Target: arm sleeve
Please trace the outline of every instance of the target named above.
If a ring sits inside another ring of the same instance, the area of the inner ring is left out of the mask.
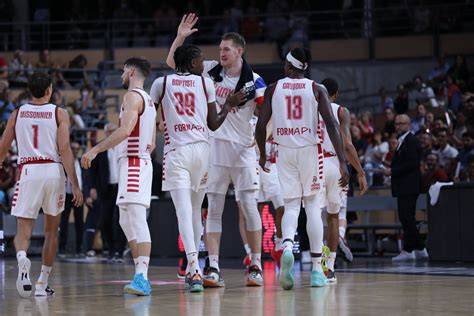
[[[207,103],[211,103],[216,101],[216,95],[215,88],[213,82],[210,78],[204,78],[205,90],[206,88],[207,94]]]
[[[150,90],[150,95],[152,99],[153,103],[158,104],[159,102],[159,100],[163,92],[163,89],[164,77],[159,77],[161,78],[157,78],[153,83]]]

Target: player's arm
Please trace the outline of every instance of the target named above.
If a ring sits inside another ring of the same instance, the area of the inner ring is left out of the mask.
[[[357,173],[360,191],[361,195],[365,194],[368,188],[365,173],[362,167],[359,159],[358,154],[352,142],[350,131],[350,113],[347,108],[341,106],[340,110],[341,110],[339,114],[340,128],[345,154],[348,160],[355,169],[356,169]]]
[[[259,163],[261,167],[266,173],[270,171],[265,167],[266,161],[266,151],[267,129],[267,125],[271,118],[272,114],[272,98],[276,85],[277,84],[273,83],[265,90],[263,102],[259,110],[259,116],[256,127],[255,137],[260,154]]]
[[[79,186],[77,175],[75,169],[74,157],[71,149],[69,129],[70,125],[70,119],[69,115],[67,111],[63,109],[58,109],[58,126],[57,135],[58,147],[59,153],[62,159],[62,162],[68,178],[70,180],[72,188],[73,200],[75,206],[80,206],[83,202],[83,195],[81,190]]]
[[[132,132],[138,120],[139,114],[144,105],[141,97],[138,93],[125,93],[123,104],[124,109],[122,115],[120,127],[114,131],[111,135],[95,146],[82,156],[81,161],[82,167],[86,169],[90,168],[92,160],[100,153],[116,146],[128,137]]]
[[[313,86],[313,92],[315,97],[318,101],[318,109],[326,125],[329,137],[335,149],[340,165],[341,178],[339,184],[343,187],[348,184],[349,176],[347,168],[345,161],[345,157],[342,142],[342,140],[338,125],[332,112],[330,103],[328,97],[328,93],[325,87],[321,85],[314,83]]]
[[[11,147],[12,142],[15,138],[15,127],[18,109],[15,109],[10,116],[10,117],[7,122],[4,132],[1,138],[0,147],[0,168],[6,156]]]
[[[166,63],[170,68],[175,69],[176,67],[174,59],[174,54],[177,48],[181,46],[184,42],[187,37],[194,33],[198,31],[198,29],[192,27],[198,22],[198,17],[193,13],[189,13],[191,14],[184,15],[179,26],[178,25],[177,35],[170,48],[166,61]]]

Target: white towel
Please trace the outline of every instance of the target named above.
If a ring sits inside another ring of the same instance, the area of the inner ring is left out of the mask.
[[[453,185],[453,182],[436,182],[435,184],[431,185],[429,189],[430,201],[431,206],[433,206],[437,203],[439,196],[439,194],[441,187],[451,185]]]

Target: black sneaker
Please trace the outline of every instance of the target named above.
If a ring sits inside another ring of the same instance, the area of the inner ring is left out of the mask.
[[[337,282],[337,278],[335,272],[335,271],[328,269],[327,279],[328,283],[332,284],[336,284]]]

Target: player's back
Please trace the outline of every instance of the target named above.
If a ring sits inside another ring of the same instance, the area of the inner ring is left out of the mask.
[[[208,143],[209,135],[207,124],[208,108],[208,87],[212,88],[213,83],[211,79],[191,74],[172,74],[164,78],[164,90],[162,98],[161,106],[165,127],[165,153],[177,147],[192,143],[203,141]]]
[[[328,153],[335,154],[335,150],[333,145],[328,135],[327,128],[325,123],[321,116],[322,115],[319,115],[319,119],[320,119],[319,123],[320,133],[320,141],[322,145],[324,152]],[[340,105],[335,103],[331,103],[331,109],[335,118],[337,123],[340,124],[339,115],[339,111],[342,107]]]
[[[61,162],[60,156],[58,150],[57,132],[59,119],[58,116],[58,107],[53,104],[36,105],[30,104],[24,104],[18,109],[15,127],[15,132],[18,149],[18,159],[20,164],[46,162]]]
[[[123,141],[118,146],[119,158],[128,157],[137,157],[145,159],[151,159],[150,154],[150,147],[153,143],[153,138],[156,125],[156,110],[151,98],[143,89],[135,88],[128,93],[136,93],[141,96],[143,103],[143,107],[136,124],[131,134]],[[123,106],[119,117],[121,120],[123,113]]]
[[[318,103],[314,96],[313,84],[315,85],[314,81],[306,78],[298,79],[287,78],[277,81],[272,99],[272,107],[273,137],[278,144],[290,147],[303,147],[317,144],[319,140],[317,136],[318,118]]]

